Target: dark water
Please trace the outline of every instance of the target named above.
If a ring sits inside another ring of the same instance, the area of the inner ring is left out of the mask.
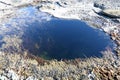
[[[108,47],[112,48],[113,47],[113,43],[110,39],[110,37],[103,32],[97,29],[94,29],[90,27],[85,23],[78,20],[73,20],[61,19],[53,17],[51,17],[51,15],[41,12],[36,9],[32,7],[29,7],[27,8],[22,9],[16,13],[20,15],[12,19],[11,22],[11,23],[15,24],[13,26],[17,25],[16,26],[11,32],[13,32],[14,29],[14,33],[10,35],[12,35],[16,33],[16,35],[20,35],[21,37],[22,39],[22,43],[23,49],[34,55],[42,57],[46,59],[59,59],[57,60],[64,59],[70,59],[92,57],[100,57],[102,56],[101,51],[103,51]],[[20,34],[21,34],[23,35],[21,36]],[[19,30],[16,30],[17,29]]]
[[[86,24],[85,23],[78,20],[69,20],[54,18],[53,17],[50,21],[46,21],[45,23],[40,24],[39,22],[35,22],[29,25],[30,27],[25,31],[24,40],[23,45],[24,43],[24,48],[26,49],[33,54],[36,55],[40,56],[47,59],[59,59],[57,60],[64,59],[71,59],[78,58],[95,57],[100,57],[102,56],[101,51],[103,51],[107,48],[105,47],[112,47],[112,42],[110,39],[106,34],[101,31],[97,29],[94,29],[90,27]]]

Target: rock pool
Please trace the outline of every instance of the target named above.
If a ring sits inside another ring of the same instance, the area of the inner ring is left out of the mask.
[[[102,31],[101,31],[98,29],[93,28],[86,24],[86,23],[79,20],[70,19],[72,20],[56,18],[52,16],[49,14],[38,11],[37,9],[32,7],[27,7],[29,8],[24,8],[17,11],[17,15],[13,18],[9,20],[9,22],[4,26],[9,27],[9,26],[11,27],[10,30],[4,35],[15,35],[19,37],[22,40],[20,44],[21,45],[23,49],[21,50],[26,50],[30,53],[34,55],[42,57],[46,59],[58,59],[56,60],[65,59],[86,58],[93,57],[100,57],[102,56],[101,51],[103,51],[107,48],[113,48],[113,43],[109,36]]]

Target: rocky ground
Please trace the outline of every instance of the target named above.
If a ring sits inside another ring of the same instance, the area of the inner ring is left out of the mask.
[[[18,80],[24,80],[22,79],[31,80],[82,80],[120,80],[120,28],[120,17],[119,19],[120,13],[120,4],[119,6],[120,0],[107,0],[109,1],[99,0],[97,1],[95,0],[47,0],[0,0],[0,35],[5,35],[3,39],[3,43],[6,42],[2,47],[5,49],[1,49],[0,56],[0,79],[5,80],[11,80],[9,79]],[[24,55],[18,54],[14,54],[16,53],[10,51],[12,46],[13,50],[20,53],[19,49],[21,48],[20,44],[21,44],[22,40],[21,42],[20,36],[24,33],[21,32],[17,35],[10,35],[4,34],[11,31],[15,32],[16,31],[21,31],[21,29],[18,29],[17,25],[14,23],[15,26],[13,28],[5,27],[6,26],[2,24],[6,22],[12,17],[14,17],[19,14],[16,13],[17,9],[30,5],[35,6],[38,10],[49,13],[57,17],[61,18],[74,19],[78,19],[84,21],[95,28],[98,28],[102,30],[111,36],[111,39],[115,41],[116,45],[115,50],[117,54],[117,57],[112,51],[108,50],[102,53],[105,55],[101,58],[92,58],[84,60],[82,59],[68,60],[60,61],[54,60],[48,61],[32,55],[27,54],[27,52],[23,52]],[[111,10],[112,12],[113,13],[108,12],[104,11],[106,10]],[[112,17],[108,16],[109,14],[113,16]]]

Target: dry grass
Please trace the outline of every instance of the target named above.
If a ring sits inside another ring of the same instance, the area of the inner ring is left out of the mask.
[[[31,55],[26,54],[23,56],[20,54],[9,54],[1,53],[0,56],[0,74],[5,74],[5,71],[8,70],[8,71],[12,69],[18,76],[19,74],[19,79],[24,77],[24,79],[28,78],[29,76],[33,76],[38,79],[42,79],[43,78],[47,80],[53,80],[57,79],[64,80],[88,80],[93,78],[95,80],[120,80],[118,79],[120,76],[120,58],[118,58],[110,51],[108,50],[102,53],[105,55],[101,58],[96,58],[82,59],[68,60],[62,61],[52,60],[50,61],[44,60],[38,57]]]

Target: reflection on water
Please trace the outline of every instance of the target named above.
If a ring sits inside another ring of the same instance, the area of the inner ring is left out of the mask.
[[[104,50],[105,50],[106,47],[112,47],[112,43],[110,39],[106,34],[99,30],[95,29],[94,29],[90,27],[86,24],[85,23],[78,20],[69,20],[54,18],[53,16],[53,19],[42,24],[38,23],[40,22],[35,22],[31,24],[29,24],[29,28],[26,29],[24,33],[24,37],[23,38],[24,40],[23,45],[24,43],[24,48],[28,50],[31,53],[35,55],[37,55],[47,59],[59,59],[57,60],[63,59],[67,59],[82,58],[95,56],[97,57],[101,57],[102,55],[100,52]]]
[[[106,47],[112,47],[113,45],[112,41],[110,39],[106,34],[99,30],[98,29],[94,29],[90,27],[86,24],[85,23],[78,20],[70,20],[60,19],[53,17],[49,14],[45,13],[39,11],[33,7],[28,7],[26,8],[25,8],[18,10],[16,16],[9,20],[9,21],[6,25],[7,30],[6,28],[3,32],[6,34],[4,35],[9,35],[11,40],[11,36],[15,37],[16,42],[15,43],[15,48],[17,43],[19,42],[19,44],[17,46],[22,44],[23,48],[22,50],[26,50],[30,53],[44,58],[47,59],[59,59],[57,60],[64,59],[70,59],[79,58],[92,57],[97,56],[95,57],[100,57],[103,55],[99,52],[104,51]],[[8,40],[10,43],[11,47],[13,43]],[[17,48],[14,49],[17,49],[21,47],[17,47]],[[16,36],[18,39],[16,40]],[[19,41],[18,42],[17,40],[21,40]],[[6,44],[8,44],[7,42]]]

